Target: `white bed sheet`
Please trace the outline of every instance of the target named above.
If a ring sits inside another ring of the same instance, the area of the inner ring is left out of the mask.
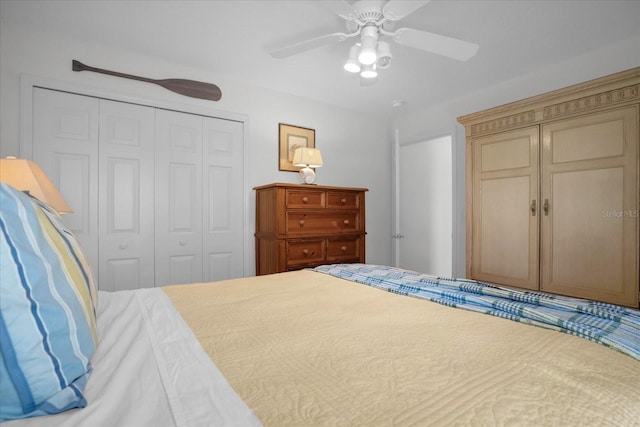
[[[38,426],[109,426],[130,427],[157,426],[178,427],[217,426],[253,426],[262,424],[230,386],[206,353],[164,292],[159,288],[111,293],[99,292],[98,321],[101,341],[92,359],[94,368],[85,392],[88,402],[87,408],[76,409],[52,416],[30,418],[6,423],[7,427]]]

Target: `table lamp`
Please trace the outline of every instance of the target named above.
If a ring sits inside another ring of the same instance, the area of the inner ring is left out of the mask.
[[[295,150],[292,162],[294,166],[302,167],[299,172],[302,179],[305,184],[314,184],[316,174],[312,168],[321,167],[323,166],[323,162],[320,150],[314,148],[300,147]]]
[[[0,182],[4,182],[13,187],[30,195],[47,204],[59,213],[64,214],[73,212],[55,186],[40,167],[35,163],[26,159],[19,159],[15,157],[0,158]]]

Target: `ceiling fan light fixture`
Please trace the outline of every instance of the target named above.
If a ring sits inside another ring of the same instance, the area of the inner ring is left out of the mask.
[[[361,64],[366,65],[371,65],[375,63],[377,59],[377,56],[375,48],[371,48],[363,46],[360,51],[358,58],[358,60]]]
[[[377,64],[381,69],[385,69],[389,67],[391,63],[392,56],[389,43],[383,41],[379,41],[378,44],[377,54],[378,54]]]
[[[345,70],[352,73],[357,73],[361,71],[361,67],[359,62],[357,61],[357,57],[359,46],[355,45],[350,48],[349,57],[347,61],[344,66]]]
[[[361,43],[362,45],[358,56],[358,60],[361,64],[365,65],[369,65],[374,64],[377,60],[377,53],[376,48],[378,40],[378,28],[371,25],[367,25],[362,29],[361,36]]]
[[[357,61],[349,59],[345,64],[344,67],[345,70],[351,73],[357,73],[361,71],[361,69],[360,65]]]
[[[377,66],[374,62],[374,64],[368,65],[363,65],[361,73],[361,77],[367,79],[371,79],[376,78],[378,74],[377,71]]]

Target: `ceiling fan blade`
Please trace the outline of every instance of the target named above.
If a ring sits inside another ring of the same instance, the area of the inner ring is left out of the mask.
[[[390,0],[383,6],[383,13],[386,18],[391,21],[397,21],[409,15],[430,2],[432,0],[413,0],[409,1],[403,0]]]
[[[343,42],[346,38],[354,36],[356,34],[333,33],[300,42],[276,49],[270,51],[270,55],[275,58],[284,58],[309,50],[334,42]]]
[[[477,44],[457,39],[437,34],[408,28],[400,28],[394,34],[393,39],[396,43],[433,53],[462,61],[466,61],[475,55],[480,47]]]
[[[336,15],[348,21],[353,20],[357,17],[357,13],[351,4],[344,0],[334,0],[330,1],[323,1],[319,3],[324,6],[330,10]]]

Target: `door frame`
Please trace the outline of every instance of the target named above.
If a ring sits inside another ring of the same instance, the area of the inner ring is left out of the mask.
[[[464,241],[466,234],[465,191],[465,142],[463,137],[462,143],[458,139],[455,126],[451,128],[441,129],[435,132],[423,133],[413,136],[404,141],[401,138],[400,128],[393,128],[394,139],[393,143],[392,174],[392,200],[393,204],[392,215],[392,258],[394,267],[399,265],[400,241],[395,236],[401,233],[400,226],[400,182],[399,178],[400,156],[400,146],[404,146],[449,136],[451,140],[452,160],[452,213],[453,217],[452,224],[452,264],[451,269],[453,277],[464,278],[466,269],[465,243]]]
[[[247,187],[249,166],[248,139],[249,119],[248,115],[214,109],[207,107],[147,98],[136,97],[113,92],[41,76],[23,73],[20,77],[20,134],[19,149],[21,158],[32,159],[33,155],[33,135],[32,131],[33,103],[33,94],[34,88],[40,88],[72,93],[80,95],[175,111],[239,122],[243,123],[243,176],[242,180],[243,220],[243,275],[247,277],[253,266],[254,258],[252,249],[253,245],[253,233],[250,229],[250,211],[252,191]]]

